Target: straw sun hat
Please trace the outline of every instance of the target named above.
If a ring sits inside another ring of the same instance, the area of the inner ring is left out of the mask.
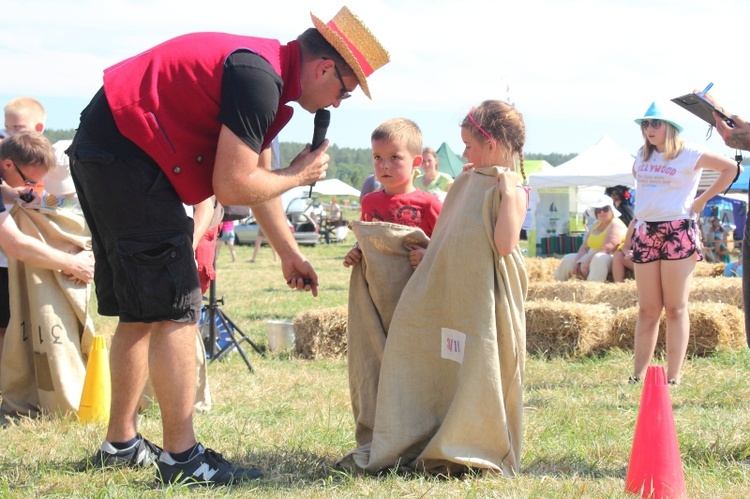
[[[353,70],[364,93],[371,98],[366,78],[378,69],[390,61],[389,54],[375,37],[357,16],[350,11],[348,7],[344,6],[329,23],[324,23],[311,12],[311,17],[315,27],[336,50]]]

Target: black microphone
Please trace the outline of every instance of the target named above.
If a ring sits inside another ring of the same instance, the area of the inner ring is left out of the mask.
[[[310,150],[313,151],[319,147],[325,139],[327,129],[330,123],[330,111],[326,109],[318,109],[314,118],[314,131]],[[314,181],[310,186],[309,198],[312,198],[313,187],[316,185]]]

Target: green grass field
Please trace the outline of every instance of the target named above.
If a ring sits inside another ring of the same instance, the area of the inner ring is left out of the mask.
[[[525,381],[525,425],[521,475],[511,479],[498,477],[443,479],[418,475],[386,473],[379,477],[346,475],[331,468],[336,459],[355,446],[345,361],[304,361],[285,354],[261,355],[244,346],[256,373],[252,375],[236,353],[208,367],[213,400],[213,410],[195,416],[196,431],[201,442],[238,464],[255,464],[263,470],[266,478],[249,486],[204,490],[158,486],[153,470],[80,471],[80,463],[96,449],[105,433],[104,425],[82,425],[73,419],[16,420],[0,431],[0,497],[177,497],[197,495],[211,497],[392,497],[613,498],[626,497],[624,486],[640,399],[640,388],[625,383],[631,370],[631,353],[619,351],[584,359],[528,357]],[[750,455],[750,351],[687,360],[682,386],[670,391],[689,498],[741,498],[750,490],[750,468],[740,462]],[[347,301],[349,271],[340,263],[353,242],[302,249],[320,273],[320,297],[289,291],[268,249],[264,247],[255,264],[249,263],[253,248],[238,247],[238,262],[232,263],[225,247],[219,256],[217,290],[225,302],[222,308],[259,346],[266,346],[266,320],[291,321],[300,311],[344,305]],[[160,416],[154,407],[140,416],[140,429],[148,439],[161,442]],[[110,335],[115,323],[112,319],[94,316],[98,333]]]

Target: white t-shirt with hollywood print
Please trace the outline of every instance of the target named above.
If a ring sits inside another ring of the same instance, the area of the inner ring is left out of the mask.
[[[636,184],[636,197],[635,216],[639,221],[656,222],[671,221],[690,218],[690,210],[696,195],[700,180],[702,169],[695,169],[698,160],[706,150],[690,144],[685,143],[681,152],[677,157],[671,160],[665,160],[663,153],[653,152],[648,160],[642,160],[640,150],[634,164],[634,168]]]

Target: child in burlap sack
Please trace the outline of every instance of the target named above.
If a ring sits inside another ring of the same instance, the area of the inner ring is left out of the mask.
[[[347,350],[351,401],[355,422],[355,434],[358,447],[368,444],[372,436],[381,360],[392,315],[405,284],[422,258],[443,204],[435,195],[416,189],[413,184],[414,173],[422,161],[422,133],[414,122],[404,119],[392,119],[380,125],[371,136],[375,174],[383,189],[368,194],[363,198],[361,221],[349,224],[359,242],[345,257],[344,266],[353,268],[350,284],[347,335]]]
[[[393,314],[382,359],[372,440],[341,458],[336,465],[348,470],[373,473],[396,466],[436,473],[460,473],[472,468],[512,475],[518,472],[521,449],[523,404],[522,383],[525,364],[525,327],[524,302],[527,292],[527,274],[518,244],[529,195],[519,182],[516,166],[523,172],[522,152],[525,139],[525,126],[518,110],[503,102],[487,100],[469,113],[460,126],[466,157],[470,162],[451,187],[425,256],[406,284]]]

